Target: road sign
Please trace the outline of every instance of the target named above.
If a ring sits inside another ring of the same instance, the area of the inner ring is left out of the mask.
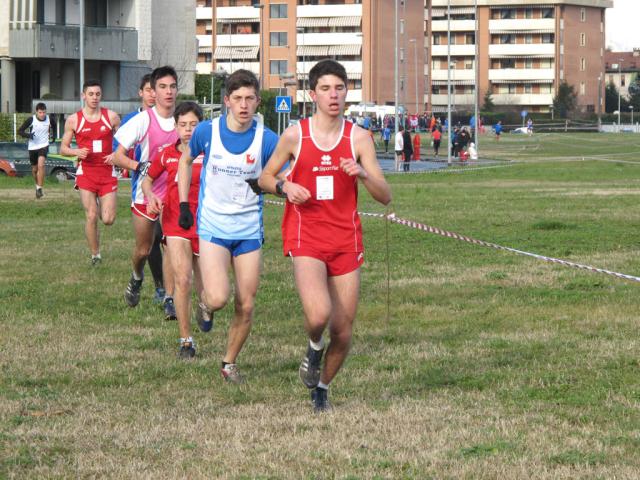
[[[276,113],[291,113],[292,97],[290,96],[276,96],[275,109]]]
[[[528,111],[526,110],[522,110],[521,113],[520,112],[522,118],[524,118],[528,115]]]

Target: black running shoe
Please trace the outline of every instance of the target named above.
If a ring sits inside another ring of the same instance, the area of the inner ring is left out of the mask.
[[[125,300],[128,306],[133,307],[137,306],[140,300],[140,293],[143,281],[143,278],[136,280],[132,275],[130,279],[124,294]]]
[[[208,332],[212,329],[213,325],[213,312],[207,309],[206,305],[199,303],[196,309],[196,319],[199,327],[202,332]]]
[[[332,410],[332,407],[328,400],[328,389],[317,387],[311,391],[311,399],[313,406],[314,412],[317,413],[327,412]]]
[[[100,265],[102,261],[101,257],[92,257],[91,261],[91,265],[94,267],[98,266]]]
[[[183,342],[180,347],[178,354],[179,359],[191,359],[195,357],[196,353],[195,345],[191,342]]]
[[[36,188],[36,194],[35,192],[36,199],[39,199],[43,197],[44,195],[42,188]]]
[[[309,344],[306,355],[301,362],[299,369],[299,376],[305,386],[310,389],[314,388],[318,385],[320,378],[321,362],[324,349],[320,350],[314,350]]]
[[[166,297],[164,301],[163,308],[164,308],[165,320],[169,321],[171,320],[175,320],[177,319],[175,307],[173,298],[171,297]]]

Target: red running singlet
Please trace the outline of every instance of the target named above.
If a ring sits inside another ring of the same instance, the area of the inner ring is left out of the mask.
[[[363,252],[361,223],[357,210],[357,199],[358,195],[357,178],[347,175],[340,167],[340,160],[355,158],[352,135],[354,124],[343,120],[342,131],[335,145],[327,150],[322,149],[314,142],[310,118],[299,121],[301,137],[293,168],[287,175],[287,179],[308,189],[311,193],[311,198],[302,205],[295,205],[287,201],[282,224],[283,244],[284,255],[295,248],[310,248],[319,252]]]
[[[114,173],[113,166],[104,163],[104,157],[112,153],[113,135],[113,128],[109,120],[108,111],[105,107],[100,109],[101,116],[99,120],[95,122],[90,122],[83,114],[83,110],[77,111],[77,125],[75,134],[75,138],[78,148],[87,148],[89,152],[86,158],[80,161],[78,169],[77,175],[84,175],[98,178],[113,177]]]

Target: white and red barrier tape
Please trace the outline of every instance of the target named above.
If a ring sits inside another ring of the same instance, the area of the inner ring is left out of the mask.
[[[640,277],[617,272],[564,260],[503,246],[451,232],[438,228],[398,217],[393,213],[387,215],[378,213],[359,212],[359,215],[369,217],[385,219],[390,222],[409,227],[415,229],[453,239],[498,250],[502,250],[556,264],[611,276],[622,279],[636,282],[640,282]],[[284,202],[279,201],[265,200],[265,203],[273,205],[284,205]]]

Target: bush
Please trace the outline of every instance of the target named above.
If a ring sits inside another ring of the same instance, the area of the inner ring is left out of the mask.
[[[14,114],[0,113],[0,141],[7,141],[14,142]],[[15,129],[17,130],[22,124],[31,114],[29,113],[19,113],[15,116],[17,117]],[[22,141],[23,139],[18,136],[17,140]]]

